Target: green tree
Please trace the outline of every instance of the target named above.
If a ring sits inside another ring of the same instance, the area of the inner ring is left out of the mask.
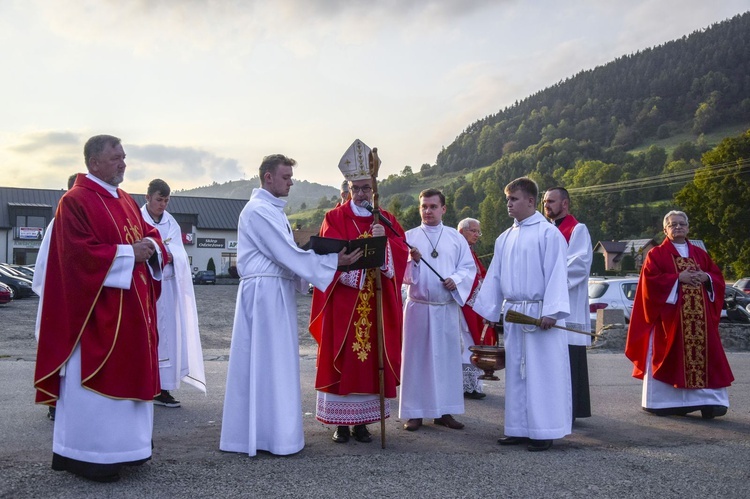
[[[206,271],[207,270],[215,272],[216,270],[215,262],[214,261],[212,257],[208,260]]]
[[[750,221],[750,170],[747,166],[750,162],[750,129],[741,136],[725,139],[714,149],[704,154],[702,161],[704,166],[696,171],[694,179],[675,195],[675,202],[690,216],[690,236],[704,241],[713,259],[723,270],[728,277],[741,277],[750,274],[750,246],[748,242],[748,221]]]

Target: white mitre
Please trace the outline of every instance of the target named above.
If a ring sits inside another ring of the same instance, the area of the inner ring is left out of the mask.
[[[338,167],[344,176],[346,180],[351,181],[370,179],[372,177],[369,166],[369,160],[371,153],[371,148],[358,139],[356,139],[347,150],[341,159]]]

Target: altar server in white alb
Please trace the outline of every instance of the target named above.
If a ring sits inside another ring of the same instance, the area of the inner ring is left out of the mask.
[[[278,455],[298,453],[304,446],[302,417],[298,336],[295,290],[307,293],[308,282],[323,291],[332,282],[338,265],[349,265],[361,257],[361,249],[348,254],[319,255],[299,248],[294,241],[292,230],[284,211],[287,202],[279,198],[288,196],[292,181],[294,160],[283,155],[275,154],[264,158],[259,170],[261,188],[254,189],[248,202],[239,217],[237,265],[240,281],[236,305],[222,421],[220,449],[255,456],[259,450]]]
[[[562,187],[554,187],[545,192],[543,204],[546,217],[556,225],[567,242],[567,270],[570,314],[566,319],[567,326],[586,332],[590,331],[590,316],[588,290],[588,280],[593,257],[591,240],[586,225],[578,221],[570,212],[570,199],[568,191]],[[591,417],[590,394],[586,350],[591,344],[591,336],[571,332],[567,332],[571,373],[573,419]]]
[[[434,418],[434,423],[453,429],[461,429],[465,426],[451,415],[464,413],[462,360],[460,330],[461,309],[470,295],[476,272],[476,268],[468,242],[456,229],[442,225],[442,218],[446,211],[445,198],[442,192],[436,189],[427,189],[420,193],[420,213],[423,224],[406,232],[407,242],[412,246],[404,280],[409,287],[404,312],[404,334],[402,350],[401,389],[399,417],[409,420],[403,425],[407,431],[416,431],[422,426],[423,418]]]
[[[167,264],[163,270],[162,281],[162,291],[157,303],[157,321],[159,337],[158,352],[161,393],[154,398],[154,404],[171,408],[180,407],[180,403],[169,391],[179,389],[181,380],[205,393],[205,375],[201,344],[197,311],[188,255],[182,243],[182,232],[178,223],[166,209],[169,203],[171,190],[169,186],[164,180],[154,179],[149,184],[146,196],[146,203],[140,208],[146,222],[158,229],[167,250]]]
[[[491,322],[499,322],[509,309],[541,320],[541,327],[504,322],[504,340],[506,356],[505,422],[504,431],[506,436],[497,441],[502,445],[527,444],[528,451],[543,451],[551,448],[553,439],[559,439],[571,433],[572,419],[570,372],[566,331],[551,327],[556,324],[565,326],[563,319],[569,315],[565,240],[558,229],[548,222],[536,209],[538,190],[536,183],[528,178],[522,177],[511,182],[505,188],[508,212],[514,220],[514,224],[497,238],[494,249],[494,257],[473,307],[476,312]]]

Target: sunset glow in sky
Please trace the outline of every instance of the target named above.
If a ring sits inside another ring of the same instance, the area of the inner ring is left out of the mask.
[[[279,152],[298,160],[295,177],[334,186],[339,184],[338,160],[356,137],[379,149],[382,162],[381,179],[410,165],[416,172],[423,163],[435,164],[437,154],[471,123],[577,73],[606,63],[618,57],[680,37],[748,10],[747,0],[634,0],[629,2],[485,0],[285,0],[263,1],[219,0],[3,0],[0,4],[0,94],[4,96],[0,122],[0,186],[63,188],[70,173],[85,171],[82,150],[87,137],[104,132],[122,137],[128,164],[123,189],[142,193],[151,178],[162,177],[176,190],[255,176],[263,155]]]

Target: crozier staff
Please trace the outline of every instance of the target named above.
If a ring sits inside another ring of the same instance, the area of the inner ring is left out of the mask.
[[[363,269],[337,273],[331,285],[324,291],[314,290],[309,330],[318,344],[317,370],[315,384],[317,392],[316,417],[321,422],[338,426],[332,436],[334,442],[345,443],[352,437],[359,442],[371,442],[371,436],[366,424],[381,421],[381,439],[384,443],[384,419],[390,416],[390,399],[395,398],[400,381],[402,304],[400,292],[408,251],[403,241],[404,232],[393,215],[381,209],[377,219],[363,206],[375,197],[378,159],[375,152],[357,138],[339,161],[339,168],[347,181],[351,199],[327,213],[320,231],[322,236],[347,240],[383,236],[388,236],[385,261],[381,269]],[[396,229],[387,234],[383,226],[386,222]],[[373,169],[368,163],[368,157],[373,161]]]

